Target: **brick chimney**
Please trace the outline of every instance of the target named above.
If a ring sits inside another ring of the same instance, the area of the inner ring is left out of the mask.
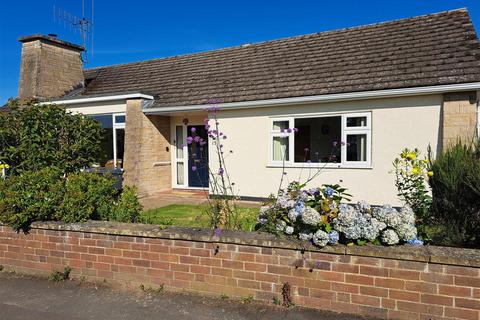
[[[74,89],[81,88],[84,82],[81,53],[85,49],[81,46],[57,39],[55,35],[44,36],[44,35],[37,34],[18,38],[22,45],[20,78],[18,95],[20,99],[28,99],[33,98],[44,100],[61,96]]]

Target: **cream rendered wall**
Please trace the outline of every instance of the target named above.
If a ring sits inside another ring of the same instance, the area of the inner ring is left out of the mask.
[[[75,104],[71,106],[66,105],[68,110],[74,113],[81,113],[87,115],[101,114],[116,113],[126,113],[126,100],[121,100],[117,101],[113,101],[90,103]]]
[[[221,131],[225,132],[229,137],[224,143],[226,149],[234,152],[227,160],[228,171],[240,196],[266,197],[277,190],[281,175],[281,168],[269,166],[270,117],[286,115],[327,114],[354,112],[372,112],[372,168],[353,169],[349,168],[327,168],[309,186],[338,183],[347,188],[354,197],[352,201],[365,200],[372,204],[381,204],[388,203],[399,206],[392,170],[392,161],[403,148],[407,147],[411,148],[418,147],[425,156],[429,144],[435,152],[439,145],[440,117],[443,95],[427,95],[410,97],[303,105],[224,111],[219,113]],[[309,169],[287,168],[287,176],[290,181],[298,179],[301,171],[305,180]],[[215,159],[212,148],[210,148],[210,160]],[[211,167],[216,165],[211,161]]]

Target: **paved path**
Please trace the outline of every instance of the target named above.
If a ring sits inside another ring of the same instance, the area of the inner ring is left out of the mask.
[[[140,293],[117,291],[107,288],[96,288],[92,285],[78,283],[69,281],[61,283],[54,283],[46,280],[5,274],[0,272],[0,320],[78,320],[91,319],[98,320],[109,319],[148,320],[152,319],[171,320],[248,320],[274,320],[350,320],[363,318],[296,308],[289,309],[252,303],[244,303],[201,297],[193,295],[173,294],[168,293],[151,295]]]

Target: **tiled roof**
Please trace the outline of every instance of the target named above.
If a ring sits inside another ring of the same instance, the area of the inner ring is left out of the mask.
[[[480,81],[480,46],[467,10],[457,10],[358,27],[324,32],[205,52],[84,70],[88,85],[80,95],[98,95],[128,92],[140,92],[156,96],[154,107],[205,104],[207,100],[214,98],[227,102],[234,102],[387,89],[473,82]]]

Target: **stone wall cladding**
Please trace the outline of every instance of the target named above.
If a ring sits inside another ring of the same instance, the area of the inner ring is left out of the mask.
[[[126,115],[124,169],[124,184],[136,186],[140,195],[144,196],[171,188],[171,174],[170,133],[170,118],[165,116],[145,115],[142,111],[142,99],[127,100]]]
[[[442,111],[443,123],[442,133],[443,137],[442,145],[444,149],[453,144],[459,139],[468,143],[472,142],[477,133],[477,97],[476,92],[465,92],[463,93],[452,93],[444,94],[443,113]]]
[[[83,85],[83,65],[81,56],[81,52],[77,49],[73,50],[52,43],[48,43],[41,40],[30,41],[23,43],[22,52],[19,88],[19,96],[21,99],[36,98],[48,98],[59,97],[70,91]]]
[[[164,285],[169,290],[182,290],[214,295],[225,294],[232,297],[247,297],[252,294],[256,299],[271,302],[274,296],[280,298],[283,284],[287,282],[291,285],[293,301],[297,305],[319,309],[373,316],[386,319],[467,319],[478,320],[480,316],[480,251],[435,247],[330,247],[320,250],[310,247],[299,249],[297,244],[258,233],[225,232],[219,237],[212,236],[211,230],[176,228],[161,229],[156,226],[134,225],[95,222],[79,224],[43,223],[34,225],[29,234],[16,234],[10,227],[0,226],[0,264],[18,272],[46,274],[70,265],[74,277],[85,276],[88,280],[112,282],[130,287]]]

